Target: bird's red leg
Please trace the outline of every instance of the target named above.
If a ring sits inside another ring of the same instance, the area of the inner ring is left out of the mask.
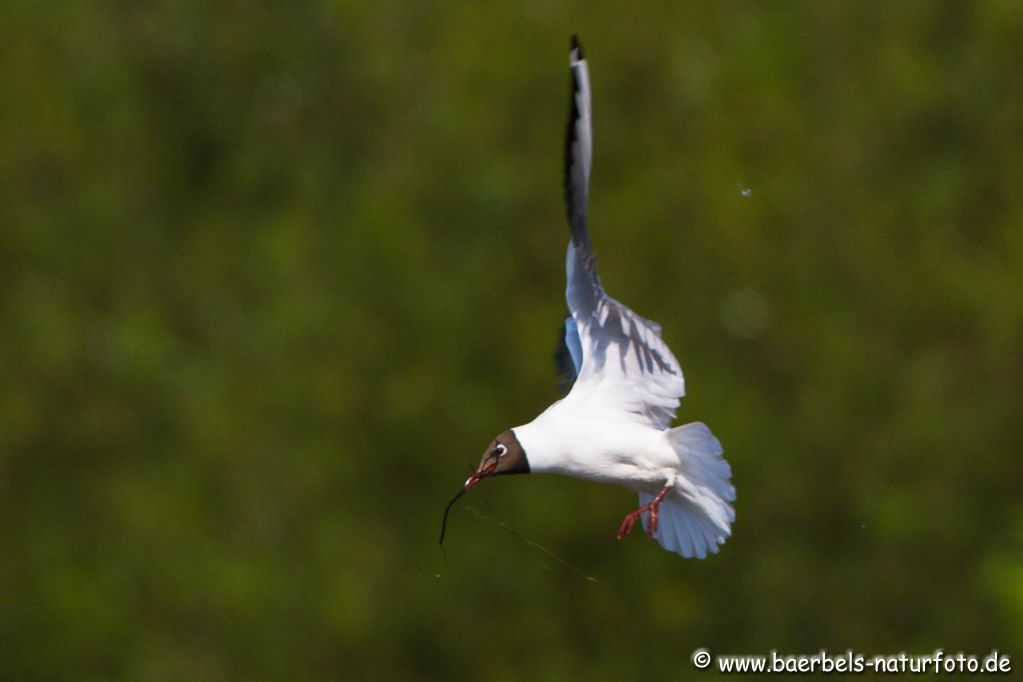
[[[650,502],[627,514],[621,524],[616,538],[620,540],[631,533],[634,525],[644,512],[649,512],[650,516],[647,528],[647,534],[651,538],[657,529],[659,513],[659,506],[673,486],[673,482],[669,481],[662,489]]]

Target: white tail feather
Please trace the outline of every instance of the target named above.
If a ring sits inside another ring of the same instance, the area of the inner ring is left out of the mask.
[[[731,503],[735,500],[735,490],[730,481],[731,469],[722,456],[722,447],[706,425],[696,422],[670,430],[666,436],[681,459],[681,474],[676,478],[673,491],[660,505],[658,527],[654,536],[663,547],[687,558],[696,557],[703,559],[709,553],[715,553],[730,535],[735,516]],[[650,493],[639,493],[640,506],[648,503],[654,498]],[[644,515],[642,520],[645,529],[648,522],[648,515]]]

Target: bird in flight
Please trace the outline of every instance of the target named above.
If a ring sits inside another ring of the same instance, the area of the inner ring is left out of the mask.
[[[639,507],[627,514],[616,533],[619,541],[631,532],[637,520],[664,548],[688,558],[715,554],[731,533],[735,495],[729,464],[722,456],[722,446],[706,425],[698,422],[671,428],[680,399],[685,394],[681,366],[661,337],[661,328],[608,295],[601,285],[587,227],[587,207],[592,154],[590,83],[587,62],[577,38],[573,35],[570,55],[571,93],[565,152],[564,187],[570,235],[566,256],[568,312],[559,343],[560,362],[572,383],[569,392],[529,423],[503,431],[488,446],[477,469],[464,484],[459,496],[489,476],[535,473],[555,473],[600,482],[621,484],[639,493]]]

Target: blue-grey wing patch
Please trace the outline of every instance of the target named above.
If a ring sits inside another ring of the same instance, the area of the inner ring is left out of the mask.
[[[558,333],[558,342],[554,357],[556,371],[558,379],[558,389],[563,393],[567,393],[573,385],[582,365],[583,352],[577,326],[572,315],[568,313],[565,320]]]

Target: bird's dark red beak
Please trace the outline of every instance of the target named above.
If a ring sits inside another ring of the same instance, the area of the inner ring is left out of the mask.
[[[468,490],[476,486],[482,478],[492,474],[497,468],[499,460],[495,455],[486,459],[479,467],[466,481],[464,486],[464,490]]]

